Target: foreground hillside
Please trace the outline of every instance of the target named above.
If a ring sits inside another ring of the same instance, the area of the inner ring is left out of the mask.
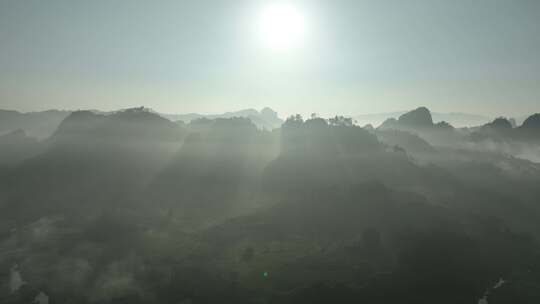
[[[434,123],[429,110],[421,108],[386,122],[377,129],[359,127],[346,117],[302,119],[299,115],[289,118],[281,128],[270,131],[257,128],[250,118],[200,118],[181,125],[144,109],[131,109],[108,115],[85,111],[74,112],[65,118],[51,136],[42,142],[32,141],[21,131],[0,139],[12,152],[0,168],[0,267],[6,275],[0,276],[0,303],[30,303],[46,297],[52,303],[430,303],[477,303],[481,298],[493,303],[540,303],[540,273],[540,166],[519,154],[527,147],[534,156],[538,147],[538,118],[533,115],[520,126],[509,126],[500,120],[475,129],[457,129],[446,123]]]

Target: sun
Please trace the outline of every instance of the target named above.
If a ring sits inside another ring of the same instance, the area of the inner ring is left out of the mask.
[[[266,6],[261,12],[259,20],[259,34],[263,44],[270,49],[280,51],[292,49],[300,47],[304,43],[306,32],[306,24],[304,16],[298,8],[291,4],[285,3],[277,3]]]

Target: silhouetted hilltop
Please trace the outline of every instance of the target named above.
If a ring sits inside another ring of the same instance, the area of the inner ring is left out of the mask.
[[[89,111],[76,111],[71,114],[59,125],[58,129],[51,138],[53,141],[76,142],[85,142],[99,140],[126,141],[126,140],[141,141],[168,141],[173,142],[178,141],[184,136],[184,132],[180,126],[144,108],[135,108],[121,111],[109,115],[99,114]]]
[[[313,118],[304,121],[300,115],[289,117],[282,127],[282,148],[283,153],[320,153],[332,155],[345,154],[351,153],[364,154],[373,153],[380,150],[381,146],[376,136],[358,126],[353,125],[352,119],[338,116],[327,120],[320,118]]]
[[[45,144],[45,151],[22,162],[14,173],[7,177],[4,185],[0,189],[4,194],[4,203],[12,207],[13,216],[31,217],[50,208],[81,214],[93,211],[103,205],[116,206],[136,201],[140,192],[155,175],[159,171],[164,167],[181,145],[185,132],[180,126],[158,115],[141,108],[136,108],[113,113],[109,115],[97,114],[90,111],[76,111],[64,119],[53,136]],[[28,205],[36,201],[41,203],[31,212],[25,211]],[[16,191],[22,187],[29,187],[35,191]],[[26,172],[34,172],[30,177]]]
[[[398,130],[408,132],[418,136],[435,146],[453,146],[462,141],[463,137],[452,125],[444,121],[439,122],[435,124],[429,110],[425,107],[421,107],[401,115],[398,119],[393,118],[387,119],[382,125],[377,128],[379,130]]]
[[[529,130],[535,130],[540,131],[540,113],[536,113],[528,117],[523,123],[521,127],[522,129]]]
[[[527,142],[536,143],[534,144],[540,145],[540,113],[536,113],[528,117],[523,123],[520,127],[514,129],[517,137],[522,141]]]
[[[319,118],[309,119],[305,121],[299,116],[295,116],[288,119],[282,127],[281,142],[281,154],[265,169],[264,182],[265,188],[274,193],[291,193],[298,192],[315,187],[338,185],[347,185],[365,182],[371,180],[378,180],[388,185],[398,185],[402,187],[419,187],[418,182],[429,184],[433,187],[452,187],[452,179],[436,168],[424,168],[417,165],[402,148],[386,145],[380,142],[376,135],[360,127],[353,125],[351,120],[342,117],[326,120]]]
[[[508,119],[503,117],[499,117],[494,120],[493,121],[482,126],[471,134],[472,141],[480,141],[489,140],[500,141],[511,140],[515,132],[511,123]]]
[[[419,107],[419,108],[404,114],[399,117],[398,121],[401,125],[413,128],[426,128],[433,127],[434,123],[430,111],[425,107]]]
[[[448,123],[443,121],[436,124],[434,122],[430,111],[425,107],[419,107],[400,116],[398,119],[392,118],[387,119],[378,129],[399,129],[413,131],[422,131],[445,130],[449,130],[454,128]]]
[[[275,129],[280,127],[283,121],[280,117],[279,119],[277,112],[268,107],[266,107],[260,111],[260,112],[254,109],[248,109],[232,112],[228,112],[221,114],[199,114],[195,113],[185,114],[161,114],[162,116],[167,118],[173,121],[183,121],[184,123],[188,123],[195,120],[203,118],[211,119],[222,118],[231,118],[238,117],[247,118],[251,120],[258,128],[270,130]]]
[[[480,130],[487,131],[493,131],[498,132],[511,130],[513,127],[511,122],[507,119],[503,117],[498,117],[500,118],[496,118],[493,122],[486,124],[480,128],[482,129]]]
[[[479,128],[471,134],[471,138],[475,141],[479,142],[482,141],[494,141],[509,144],[512,142],[519,142],[523,144],[537,144],[540,140],[540,114],[535,114],[528,117],[521,126],[517,127],[508,119],[500,117],[496,119],[492,122],[484,125]],[[514,147],[515,150],[519,150],[519,147]]]
[[[431,115],[434,122],[440,122],[445,121],[452,125],[456,127],[468,127],[482,125],[490,121],[491,118],[482,115],[466,113],[452,113],[432,112]],[[367,114],[357,115],[353,117],[360,125],[370,124],[377,127],[387,120],[391,118],[396,118],[406,113],[406,111],[401,111],[397,112],[392,112],[372,114]]]
[[[133,109],[125,109],[117,112],[108,112],[93,110],[63,111],[57,110],[52,110],[37,112],[22,113],[16,111],[0,110],[0,135],[20,129],[25,131],[28,135],[40,139],[45,139],[52,135],[64,120],[73,113],[77,112],[86,114],[78,114],[80,120],[84,120],[83,115],[94,114],[104,116],[117,115],[124,112],[133,112]],[[229,112],[221,114],[206,115],[193,113],[191,114],[164,114],[155,112],[149,109],[145,109],[146,114],[155,114],[152,119],[157,119],[155,115],[174,121],[180,121],[187,123],[197,119],[204,118],[214,119],[219,118],[225,118],[242,117],[250,119],[258,128],[270,130],[279,128],[283,122],[276,112],[267,107],[259,111],[253,109],[249,109],[233,112]],[[131,117],[124,117],[131,120],[144,119],[142,112],[136,115],[135,113],[125,114]],[[151,118],[148,115],[146,119]],[[93,119],[88,117],[85,119]],[[77,122],[72,123],[77,124]]]
[[[38,112],[23,113],[15,111],[0,110],[0,134],[20,129],[25,131],[30,136],[42,139],[51,135],[63,119],[71,113],[67,111],[53,110]]]
[[[89,136],[106,120],[106,115],[96,114],[90,111],[75,111],[65,118],[59,125],[52,137],[53,140],[82,140],[86,137]]]

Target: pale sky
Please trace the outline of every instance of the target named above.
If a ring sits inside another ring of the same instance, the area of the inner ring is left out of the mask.
[[[161,112],[178,113],[194,112],[213,113],[269,106],[284,115],[295,113],[343,114],[350,115],[405,110],[424,105],[438,112],[465,112],[492,115],[516,116],[540,111],[540,1],[534,0],[340,0],[286,1],[302,15],[305,29],[299,46],[281,52],[268,48],[257,30],[262,12],[276,1],[254,0],[177,0],[173,1],[121,0],[0,0],[0,108],[28,111],[56,108],[113,110],[143,105]]]

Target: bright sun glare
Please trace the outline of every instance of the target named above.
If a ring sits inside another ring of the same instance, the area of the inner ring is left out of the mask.
[[[275,50],[286,50],[300,47],[304,41],[306,28],[305,19],[302,13],[293,5],[285,3],[279,3],[277,4],[272,4],[264,8],[261,13],[259,23],[259,30],[262,41],[266,47]]]

